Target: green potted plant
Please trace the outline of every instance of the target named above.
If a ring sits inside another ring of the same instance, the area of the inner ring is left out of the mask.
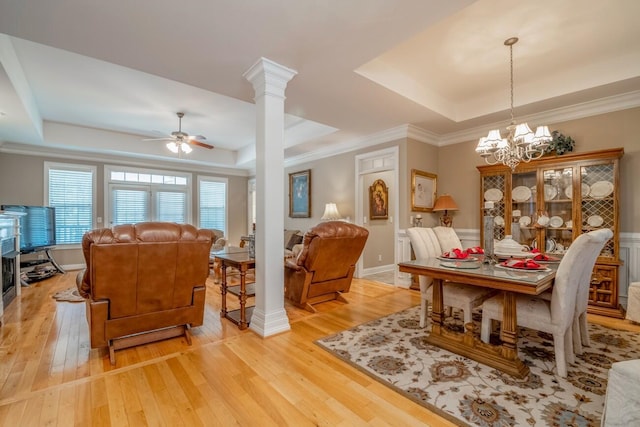
[[[549,145],[545,150],[545,154],[550,154],[555,152],[555,154],[560,155],[564,154],[566,152],[570,152],[574,150],[575,142],[570,136],[566,136],[556,130],[552,132],[552,140]]]

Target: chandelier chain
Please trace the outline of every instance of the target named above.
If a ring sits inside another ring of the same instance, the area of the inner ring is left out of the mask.
[[[510,106],[511,124],[515,124],[514,113],[514,88],[513,55],[513,44],[509,44],[510,52]]]

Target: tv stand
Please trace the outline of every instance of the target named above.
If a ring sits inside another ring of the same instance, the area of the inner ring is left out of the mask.
[[[65,271],[55,260],[51,253],[51,248],[45,248],[34,252],[44,252],[45,257],[44,258],[22,261],[20,264],[21,269],[30,269],[27,273],[28,281],[21,280],[21,284],[28,287],[30,283],[42,280],[49,278],[58,273],[65,273]],[[36,267],[48,263],[54,268],[40,271]]]

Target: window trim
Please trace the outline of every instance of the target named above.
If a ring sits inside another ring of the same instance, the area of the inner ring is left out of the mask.
[[[196,196],[197,204],[197,221],[196,223],[198,228],[201,228],[201,222],[200,213],[201,209],[200,200],[200,194],[201,184],[203,181],[210,182],[220,182],[225,184],[225,218],[224,231],[226,237],[229,232],[229,179],[225,177],[212,176],[204,175],[197,175],[197,192]]]
[[[174,170],[152,169],[132,166],[114,165],[110,165],[104,164],[104,224],[111,224],[112,219],[111,216],[112,203],[110,191],[110,185],[124,186],[128,185],[140,187],[143,186],[148,186],[152,192],[161,191],[176,191],[177,188],[184,189],[185,195],[185,223],[193,223],[193,209],[192,204],[193,196],[192,173],[184,172]],[[111,180],[111,176],[112,172],[119,172],[171,176],[186,178],[186,185],[174,184],[163,184],[142,182]],[[155,214],[154,200],[152,195],[151,206],[151,212],[152,218],[155,218]]]
[[[43,192],[43,205],[49,206],[49,174],[50,170],[68,170],[82,172],[87,172],[91,173],[92,197],[92,209],[91,228],[93,229],[97,228],[96,216],[97,214],[97,166],[73,163],[67,163],[44,161]],[[68,249],[72,249],[81,247],[81,242],[76,243],[64,243],[56,244],[56,247],[63,247]]]

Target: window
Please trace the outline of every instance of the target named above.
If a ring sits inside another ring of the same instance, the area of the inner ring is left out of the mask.
[[[191,200],[189,196],[191,190],[190,179],[190,174],[170,171],[157,171],[115,166],[105,166],[105,173],[108,183],[108,197],[106,203],[106,210],[110,226],[121,224],[149,221],[161,221],[181,223],[189,223],[191,218],[189,206]]]
[[[84,233],[94,228],[93,217],[94,217],[96,168],[82,165],[45,162],[45,203],[56,209],[56,236],[57,244],[76,244],[81,243]]]
[[[216,229],[223,231],[226,236],[227,231],[226,222],[227,217],[226,213],[227,199],[227,186],[228,184],[226,179],[207,177],[198,177],[199,191],[199,228]]]

